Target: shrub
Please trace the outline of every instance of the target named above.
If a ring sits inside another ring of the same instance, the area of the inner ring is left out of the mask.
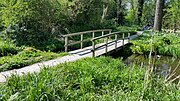
[[[139,26],[120,26],[116,28],[115,31],[137,31],[139,28]]]
[[[8,56],[0,58],[0,71],[10,70],[12,69],[16,69],[26,66],[39,62],[52,59],[62,56],[66,55],[66,53],[62,53],[58,54],[50,52],[45,52],[38,50],[37,50],[33,48],[27,48],[25,49],[17,54],[17,55]]]
[[[19,46],[23,45],[27,46],[34,47],[37,49],[44,51],[48,51],[55,52],[62,51],[64,48],[64,41],[61,40],[61,42],[59,38],[59,41],[57,37],[56,39],[53,35],[50,35],[50,33],[46,33],[40,32],[42,33],[38,32],[40,33],[26,33],[17,35],[20,37],[15,39],[15,43]]]
[[[9,42],[4,42],[0,40],[0,57],[3,56],[5,56],[9,54],[17,54],[18,50],[18,49],[13,43]]]
[[[142,54],[149,54],[149,53],[151,49],[151,45],[152,47],[152,51],[153,53],[157,52],[157,54],[163,55],[167,55],[171,56],[180,57],[180,47],[179,49],[180,45],[180,38],[179,36],[174,34],[160,33],[156,34],[148,32],[135,39],[130,42],[134,45],[132,46],[131,47],[133,53]]]

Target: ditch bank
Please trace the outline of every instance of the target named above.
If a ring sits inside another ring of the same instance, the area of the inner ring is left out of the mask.
[[[180,80],[180,58],[169,56],[157,55],[153,54],[150,60],[149,55],[145,55],[133,54],[133,53],[130,48],[133,45],[130,43],[120,49],[120,50],[112,52],[113,53],[108,54],[110,57],[118,59],[117,58],[124,60],[123,61],[123,63],[129,66],[132,66],[133,64],[142,66],[143,67],[148,67],[150,65],[154,67],[154,72],[160,76],[164,77],[166,80],[170,80],[170,81],[178,83]],[[151,64],[148,63],[151,62]]]

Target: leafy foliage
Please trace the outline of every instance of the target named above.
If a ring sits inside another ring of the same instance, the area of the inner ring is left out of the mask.
[[[137,31],[139,28],[139,26],[136,26],[134,25],[130,27],[126,26],[122,26],[116,27],[115,31]]]
[[[177,0],[170,0],[170,2],[166,5],[166,9],[165,14],[163,20],[164,18],[163,24],[164,22],[163,26],[164,24],[164,28],[169,29],[179,29],[180,27],[180,10],[178,10],[180,7],[180,2]]]
[[[179,45],[180,41],[180,37],[179,36],[175,34],[161,33],[147,33],[149,34],[144,34],[139,37],[138,39],[132,41],[130,42],[134,45],[131,48],[134,53],[143,54],[149,54],[149,53],[151,49],[151,45],[152,47],[152,52],[157,52],[159,54],[163,55],[167,55],[171,56],[180,57],[180,43]]]
[[[154,19],[155,9],[156,8],[155,5],[156,0],[145,0],[144,6],[143,9],[142,20],[142,24],[145,25],[148,23],[153,24],[154,23]]]
[[[107,16],[112,13],[115,5],[113,0],[108,0],[107,2],[103,0],[75,0],[71,1],[67,0],[27,0],[0,0],[0,14],[2,15],[0,19],[0,22],[3,27],[5,37],[12,39],[19,46],[24,45],[28,46],[35,47],[42,50],[59,51],[62,50],[63,44],[60,40],[61,40],[63,34],[93,29],[108,28],[115,28],[116,26],[114,17]],[[102,20],[102,16],[103,6],[102,4],[107,5],[108,9],[107,14],[104,14],[104,18]]]
[[[1,93],[0,100],[7,100],[11,99],[18,100],[77,100],[141,100],[139,99],[146,100],[179,100],[180,89],[176,85],[172,84],[164,83],[162,79],[152,77],[145,92],[143,92],[144,84],[145,69],[141,69],[137,66],[133,66],[130,68],[126,67],[120,60],[106,57],[101,57],[97,58],[92,58],[94,59],[88,58],[84,59],[74,62],[75,63],[62,64],[50,69],[43,69],[40,73],[31,75],[31,74],[26,75],[22,76],[13,76],[4,84],[0,84],[0,95]]]
[[[62,56],[66,55],[66,53],[57,54],[55,53],[49,52],[45,52],[38,50],[37,50],[33,48],[25,48],[24,50],[20,52],[16,55],[7,56],[3,57],[0,58],[0,71],[10,70],[12,69],[16,69],[26,66],[39,62],[52,59]]]
[[[3,42],[0,38],[0,57],[3,56],[5,56],[9,54],[16,54],[18,51],[19,50],[18,47],[15,46],[12,42],[4,41]]]

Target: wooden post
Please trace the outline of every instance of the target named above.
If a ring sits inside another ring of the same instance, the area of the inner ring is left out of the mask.
[[[95,36],[95,32],[92,33],[92,38],[96,37]]]
[[[92,57],[95,57],[95,43],[93,39],[92,44]]]
[[[112,32],[110,29],[109,34]]]
[[[128,33],[128,44],[130,41],[130,33]]]
[[[83,47],[83,34],[81,32],[81,50]]]
[[[69,51],[68,50],[68,36],[66,36],[65,39],[65,52]]]
[[[124,47],[124,40],[125,36],[123,32],[123,36],[122,39],[123,37],[123,42],[122,43]]]
[[[117,34],[115,34],[115,48],[117,52]]]
[[[102,31],[102,36],[104,36],[104,31]],[[102,38],[102,42],[104,42],[104,38]]]
[[[108,38],[110,37],[107,37],[106,40],[106,46],[105,44],[106,47],[105,52],[107,56],[108,46]]]
[[[102,31],[102,36],[104,36],[104,31]]]
[[[111,39],[111,36],[109,36],[109,39]],[[109,32],[110,35],[111,31],[111,29]]]

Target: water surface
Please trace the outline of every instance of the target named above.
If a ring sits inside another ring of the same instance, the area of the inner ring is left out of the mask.
[[[180,75],[180,58],[171,57],[167,56],[163,56],[157,55],[156,56],[152,56],[151,63],[153,63],[153,65],[155,68],[155,72],[166,78],[169,77],[169,74],[173,74],[174,72],[174,76],[172,76],[170,80],[172,80],[176,77]],[[137,64],[146,67],[150,64],[149,63],[150,58],[149,60],[148,56],[134,54],[130,56],[123,60],[124,63],[128,65]],[[176,80],[176,82],[180,81],[180,78]],[[153,61],[155,62],[152,62]]]

